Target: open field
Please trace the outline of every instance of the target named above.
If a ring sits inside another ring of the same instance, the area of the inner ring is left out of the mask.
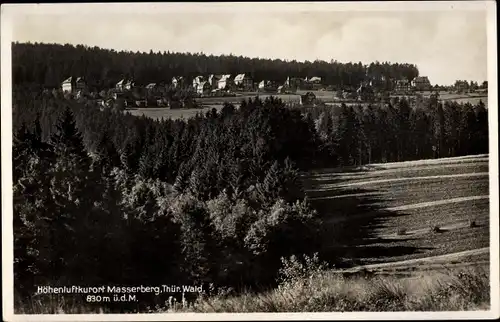
[[[218,110],[222,109],[222,105],[217,106],[212,106],[209,108],[195,109],[179,109],[157,108],[149,108],[131,109],[127,109],[126,112],[128,112],[135,116],[141,116],[143,115],[155,119],[160,119],[162,118],[167,119],[171,118],[172,119],[178,119],[182,118],[187,119],[193,117],[198,113],[205,113],[212,109],[211,108],[215,108]]]
[[[353,266],[409,260],[449,254],[489,247],[489,192],[488,155],[479,156],[371,165],[349,170],[327,169],[314,172],[304,176],[304,186],[312,204],[322,216],[331,232],[330,242],[332,255],[351,258]],[[487,260],[487,254],[482,253],[481,260]],[[475,227],[470,226],[470,221],[475,221]],[[436,225],[440,230],[431,231]],[[475,261],[474,256],[466,258]]]
[[[294,102],[299,103],[300,99],[300,95],[304,94],[309,91],[300,90],[295,94],[288,94],[266,93],[251,92],[239,93],[233,97],[210,97],[198,98],[196,101],[204,107],[200,109],[184,109],[152,108],[135,108],[127,109],[126,112],[130,112],[133,115],[139,116],[144,115],[156,119],[167,118],[175,119],[184,118],[186,119],[194,116],[199,112],[204,113],[213,108],[220,110],[224,102],[228,102],[233,104],[238,107],[242,100],[247,100],[258,96],[262,99],[272,96],[281,99],[284,103]],[[488,97],[483,94],[450,94],[446,91],[439,94],[442,101],[456,101],[460,103],[470,103],[476,105],[481,101],[488,107]],[[342,103],[335,99],[336,95],[335,91],[312,91],[317,97],[328,105],[335,105]],[[356,105],[361,104],[358,102],[347,102],[346,105]],[[428,96],[430,92],[424,92],[423,95]]]

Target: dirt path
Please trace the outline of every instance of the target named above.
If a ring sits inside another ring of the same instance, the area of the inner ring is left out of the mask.
[[[489,176],[489,172],[478,172],[474,173],[457,174],[447,175],[430,176],[412,177],[405,177],[401,178],[385,179],[365,181],[342,184],[323,185],[320,189],[310,189],[310,191],[323,191],[328,189],[337,188],[342,188],[373,184],[382,183],[395,182],[414,181],[425,180],[442,179],[453,178],[470,177]]]
[[[468,166],[472,163],[489,161],[489,154],[483,154],[481,155],[474,155],[458,157],[419,160],[413,161],[383,163],[374,163],[356,167],[340,168],[326,168],[319,172],[315,171],[311,171],[308,175],[312,177],[326,175],[359,175],[365,172],[385,171],[392,170],[400,171],[407,170],[422,170],[429,169],[429,167],[434,168],[445,165],[454,166],[462,166],[460,165]],[[348,172],[345,170],[350,170],[354,172]]]
[[[489,253],[489,247],[482,248],[471,250],[454,253],[443,255],[427,257],[417,259],[413,259],[401,261],[375,264],[364,265],[345,270],[339,270],[335,272],[339,272],[343,273],[350,272],[356,272],[364,269],[373,271],[374,270],[388,268],[394,269],[397,268],[402,268],[408,266],[423,265],[427,265],[431,264],[436,265],[449,263],[451,261],[455,261],[465,257],[479,255]]]
[[[475,200],[489,199],[489,195],[477,195],[479,196],[474,196],[455,198],[443,200],[433,201],[413,204],[394,207],[386,208],[386,210],[391,211],[396,211],[416,209],[427,207],[447,204],[452,203],[456,203]]]
[[[320,182],[325,181],[332,180],[332,178],[345,180],[352,179],[356,179],[362,177],[367,177],[382,176],[386,174],[399,173],[397,172],[422,171],[463,167],[480,166],[484,166],[488,165],[489,160],[487,159],[475,159],[467,163],[456,163],[432,165],[423,165],[412,167],[404,167],[398,168],[394,167],[384,168],[382,165],[380,168],[367,166],[365,171],[355,172],[327,172],[319,174],[313,174],[305,173],[304,176]]]

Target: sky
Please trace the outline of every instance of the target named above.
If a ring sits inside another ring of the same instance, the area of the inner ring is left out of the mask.
[[[74,10],[70,13],[58,11],[40,13],[36,8],[12,19],[12,36],[14,41],[81,44],[119,50],[146,51],[202,52],[208,54],[229,54],[263,58],[295,60],[299,61],[320,59],[325,61],[336,60],[340,62],[395,62],[417,64],[421,75],[428,76],[432,84],[451,85],[457,78],[481,82],[487,79],[487,40],[486,11],[457,9],[439,10],[410,10],[404,11],[378,10],[374,11],[356,10],[310,10],[305,5],[296,10],[263,10],[264,4],[253,5],[261,10],[169,10],[164,7],[146,11],[134,10],[111,12],[93,10]]]

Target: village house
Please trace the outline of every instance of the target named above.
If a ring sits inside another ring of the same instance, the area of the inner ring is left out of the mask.
[[[212,74],[208,76],[208,81],[212,89],[218,89],[218,83],[221,78],[222,78],[222,75],[216,75]]]
[[[155,89],[156,87],[156,83],[151,83],[147,85],[146,88],[148,91],[151,91]]]
[[[86,90],[86,84],[83,78],[84,77],[80,77],[74,78],[76,77],[70,77],[68,78],[62,82],[61,87],[63,92],[68,93],[80,92]]]
[[[416,77],[412,80],[411,84],[414,89],[418,91],[428,91],[432,89],[432,87],[428,77],[424,76],[418,76],[420,77]]]
[[[411,89],[411,85],[409,81],[405,79],[400,79],[402,80],[397,80],[395,86],[395,91],[398,92],[409,92]]]
[[[286,92],[286,87],[283,85],[282,85],[278,87],[277,92],[279,94],[285,94]]]
[[[259,82],[258,86],[258,90],[264,90],[268,82],[269,81],[263,80],[260,82]]]
[[[363,101],[368,101],[373,100],[375,96],[373,90],[372,83],[371,81],[369,82],[363,82],[360,86],[356,91],[357,96],[358,100]]]
[[[172,87],[175,88],[182,87],[184,84],[184,77],[180,76],[178,77],[173,77],[171,81]]]
[[[127,91],[132,89],[135,85],[135,83],[131,80],[127,80],[123,79],[117,83],[115,87],[116,87],[117,90],[122,91]]]
[[[264,80],[262,80],[258,85],[258,90],[260,91],[273,92],[277,90],[277,87],[275,82]]]
[[[467,92],[469,89],[469,85],[467,81],[456,81],[454,86],[456,91],[459,93]]]
[[[232,88],[233,83],[232,76],[229,74],[225,74],[227,75],[222,75],[218,82],[218,89],[224,90]]]
[[[198,86],[200,84],[205,81],[204,77],[202,76],[196,76],[193,80],[192,86],[196,89]]]
[[[253,89],[253,79],[247,74],[239,74],[235,77],[234,82],[234,83],[237,87],[246,91],[249,91]]]
[[[304,79],[296,77],[291,77],[293,78],[288,77],[287,78],[284,84],[287,88],[293,91],[295,91],[300,88],[303,87]]]
[[[322,81],[321,77],[314,76],[309,79],[306,78],[306,81],[312,84],[321,84],[321,80]]]
[[[207,81],[203,81],[197,85],[197,94],[204,96],[209,94],[211,90],[211,86],[209,82]]]

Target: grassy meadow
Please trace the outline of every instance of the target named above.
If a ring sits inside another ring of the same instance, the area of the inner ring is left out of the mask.
[[[194,117],[198,113],[204,113],[213,108],[220,110],[224,102],[234,103],[237,107],[241,101],[258,96],[263,99],[267,97],[272,96],[279,98],[286,103],[291,102],[299,103],[300,99],[300,95],[308,92],[301,90],[294,94],[260,93],[256,92],[248,93],[240,93],[236,96],[232,97],[209,97],[196,99],[204,108],[196,109],[178,109],[156,108],[139,108],[127,109],[126,111],[136,116],[140,116],[144,115],[154,119],[169,118],[174,119]],[[440,98],[444,101],[449,100],[464,103],[478,104],[481,99],[486,106],[488,106],[488,97],[483,94],[450,94],[447,92],[440,92]],[[329,105],[340,104],[336,98],[336,91],[312,91],[317,98]],[[424,92],[423,95],[428,97],[429,93]],[[345,103],[348,105],[358,104],[360,103]]]

